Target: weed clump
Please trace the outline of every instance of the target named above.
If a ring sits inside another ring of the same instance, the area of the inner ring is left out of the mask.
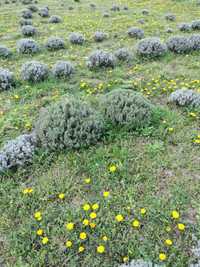
[[[167,46],[163,43],[162,43],[160,39],[155,37],[151,37],[153,38],[146,38],[140,41],[138,44],[136,49],[138,54],[139,55],[143,57],[147,57],[152,58],[163,56],[166,52],[167,50]]]
[[[89,59],[87,64],[90,69],[101,68],[105,68],[109,67],[114,68],[115,66],[116,60],[115,56],[111,53],[100,50],[95,50],[89,57]]]
[[[15,79],[13,73],[11,72],[7,69],[0,68],[0,91],[8,90],[13,88],[15,85]]]
[[[37,61],[30,61],[23,64],[21,70],[21,75],[22,79],[33,83],[43,81],[48,78],[49,72],[49,71],[48,67],[44,64]]]

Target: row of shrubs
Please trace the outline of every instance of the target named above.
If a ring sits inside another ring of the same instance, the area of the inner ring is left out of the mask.
[[[123,127],[128,130],[135,130],[146,126],[150,124],[154,113],[156,109],[151,103],[140,94],[131,90],[119,90],[114,90],[97,99],[96,107],[95,109],[89,104],[71,96],[65,97],[61,102],[55,103],[46,108],[42,109],[36,122],[34,131],[29,135],[23,135],[14,140],[10,141],[5,145],[0,153],[0,171],[8,169],[31,162],[35,151],[38,147],[42,147],[48,151],[66,150],[85,148],[94,145],[104,137],[106,132],[109,128],[108,125],[112,124],[112,127]]]

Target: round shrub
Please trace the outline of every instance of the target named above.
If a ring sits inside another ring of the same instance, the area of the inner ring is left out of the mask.
[[[28,19],[24,19],[22,18],[19,23],[21,25],[19,26],[32,25],[32,20]]]
[[[109,67],[114,68],[116,61],[116,60],[113,54],[111,53],[100,50],[98,50],[91,53],[91,55],[89,57],[88,64],[87,64],[90,69],[100,68],[104,67],[105,68]]]
[[[175,21],[176,20],[176,16],[173,14],[169,13],[165,15],[165,19],[169,21]]]
[[[37,34],[37,32],[36,28],[30,25],[26,25],[22,27],[22,34],[25,36],[29,37],[33,36]]]
[[[128,35],[133,38],[142,39],[144,36],[144,31],[141,29],[134,27],[132,27],[128,29]]]
[[[190,36],[189,37],[189,41],[192,48],[192,50],[200,50],[200,34],[194,34]]]
[[[142,40],[137,44],[137,48],[136,48],[138,55],[142,56],[143,57],[148,57],[152,58],[159,57],[165,54],[167,50],[166,44],[162,43],[160,39],[155,37],[151,37],[153,38],[146,38]]]
[[[26,135],[21,135],[15,139],[8,142],[7,143],[0,152],[0,172],[5,171],[14,167],[22,166],[28,163],[31,163],[36,147],[35,136],[32,134],[24,134]]]
[[[181,31],[185,32],[189,32],[191,29],[191,25],[188,23],[180,23],[182,24],[178,25],[178,29]]]
[[[143,9],[142,12],[143,15],[149,15],[149,10],[147,9]]]
[[[66,98],[60,102],[50,106],[48,108],[41,111],[40,115],[35,127],[36,135],[37,139],[42,146],[50,150],[65,149],[77,149],[91,145],[96,144],[98,140],[100,140],[103,135],[104,131],[104,123],[102,117],[94,110],[85,103],[77,99],[71,98]]]
[[[17,51],[18,53],[27,54],[34,54],[38,52],[39,52],[40,48],[38,44],[32,39],[22,39],[17,42]]]
[[[45,45],[46,48],[50,51],[58,50],[60,49],[64,49],[65,47],[65,43],[63,39],[58,37],[50,37],[47,41]]]
[[[172,93],[171,94],[169,98],[169,102],[175,103],[176,104],[180,106],[185,106],[200,107],[200,94],[193,91],[194,90],[183,89],[179,89]]]
[[[49,69],[48,69],[47,65],[44,64],[37,61],[30,61],[25,63],[24,63],[21,68],[21,75],[22,79],[31,82],[38,82],[43,81],[48,78],[49,73]]]
[[[107,121],[117,126],[124,126],[130,129],[135,129],[143,127],[149,123],[152,115],[153,107],[149,101],[147,100],[140,94],[131,90],[126,90],[121,89],[117,90],[114,90],[106,94],[101,98],[100,104],[103,113]]]
[[[101,31],[96,31],[94,34],[94,40],[97,42],[101,42],[105,40],[106,38],[107,40],[108,35],[105,33]]]
[[[105,12],[103,15],[103,17],[107,18],[111,16],[110,15],[108,12]]]
[[[22,17],[25,19],[32,19],[33,16],[31,11],[28,9],[24,10],[22,12]]]
[[[129,61],[131,57],[131,55],[130,51],[126,48],[121,48],[117,50],[116,50],[114,54],[118,60],[123,61]]]
[[[111,7],[111,11],[116,11],[114,12],[119,11],[120,11],[120,7],[118,5],[114,5]]]
[[[8,90],[13,88],[15,85],[15,79],[13,73],[11,72],[7,69],[0,68],[0,91]]]
[[[83,35],[79,33],[74,32],[70,34],[69,37],[69,41],[73,44],[82,45],[85,41],[85,39]]]
[[[200,20],[195,20],[197,21],[193,21],[191,25],[192,29],[195,30],[200,30]]]
[[[4,45],[0,45],[0,58],[6,58],[10,56],[11,56],[12,52],[9,50],[11,49],[9,49],[5,46]]]
[[[28,6],[28,9],[32,12],[37,12],[38,11],[38,7],[35,5],[32,5]]]
[[[70,77],[73,73],[74,72],[74,68],[72,64],[70,62],[66,61],[58,61],[53,67],[52,71],[54,76],[57,78],[66,78]]]
[[[44,18],[49,17],[49,9],[46,7],[42,8],[41,8],[38,13],[40,16]]]
[[[50,17],[49,22],[49,23],[53,23],[56,24],[62,22],[62,21],[61,17],[57,16],[58,15],[54,15]]]
[[[190,52],[192,48],[190,43],[189,38],[188,38],[185,36],[174,36],[170,38],[169,38],[166,43],[167,43],[167,46],[169,50],[175,53],[180,53],[178,54]]]
[[[173,33],[173,29],[171,28],[167,28],[165,31],[165,32],[170,34]]]

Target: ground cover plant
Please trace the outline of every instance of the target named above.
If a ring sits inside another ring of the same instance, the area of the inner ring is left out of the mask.
[[[200,6],[198,1],[158,0],[153,1],[111,0],[60,1],[46,0],[0,0],[0,208],[1,212],[0,227],[0,265],[21,267],[32,266],[79,266],[102,267],[134,266],[197,267],[200,263],[199,250],[200,230],[200,96],[199,62],[200,52],[200,35],[199,18]]]

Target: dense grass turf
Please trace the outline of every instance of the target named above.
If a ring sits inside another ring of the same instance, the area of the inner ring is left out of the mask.
[[[19,80],[16,89],[0,93],[0,144],[23,133],[31,131],[40,108],[58,100],[68,93],[84,98],[94,104],[99,95],[116,88],[127,88],[139,91],[161,108],[155,123],[139,132],[127,132],[122,129],[110,129],[105,139],[94,147],[79,151],[64,151],[60,153],[48,154],[41,150],[36,154],[33,165],[7,173],[1,178],[0,191],[0,208],[1,212],[0,227],[0,257],[7,266],[100,266],[111,267],[128,260],[141,258],[159,263],[159,255],[162,251],[167,254],[166,266],[186,267],[195,257],[192,253],[192,248],[195,244],[194,235],[199,239],[200,213],[200,147],[193,142],[200,133],[200,110],[177,108],[166,103],[169,93],[179,88],[185,87],[200,91],[199,70],[199,52],[186,55],[175,55],[169,52],[163,58],[153,61],[134,58],[131,62],[120,64],[114,69],[92,72],[86,68],[86,59],[90,52],[99,47],[112,51],[124,46],[134,51],[136,40],[129,38],[126,30],[131,26],[141,27],[145,32],[145,36],[158,36],[165,41],[170,35],[164,31],[169,27],[174,30],[174,34],[178,34],[177,24],[198,19],[199,9],[194,1],[174,1],[168,0],[142,1],[118,1],[119,6],[129,6],[129,11],[110,12],[110,18],[103,18],[103,13],[111,8],[113,2],[109,0],[82,1],[78,4],[71,1],[44,1],[39,1],[39,6],[49,5],[51,14],[61,15],[64,23],[52,25],[34,13],[33,25],[39,30],[39,34],[35,39],[42,45],[48,38],[55,35],[66,39],[67,49],[56,52],[49,52],[44,49],[32,58],[52,66],[57,60],[72,60],[77,70],[70,80],[58,81],[51,78],[45,82],[34,85]],[[20,3],[0,6],[0,33],[1,43],[11,48],[14,53],[12,59],[0,60],[0,66],[11,69],[19,79],[21,64],[33,57],[16,54],[16,42],[21,36],[18,24],[20,11],[25,7]],[[82,210],[85,203],[93,204],[98,202],[97,218],[89,221],[95,221],[96,227],[82,226],[82,220],[89,217],[90,212]],[[68,34],[73,31],[78,31],[86,35],[87,41],[83,46],[71,46],[68,41]],[[93,34],[97,29],[109,33],[109,39],[100,44],[93,42]],[[167,22],[163,16],[169,12],[174,13],[177,18],[175,22]],[[48,237],[48,244],[42,244],[42,237],[37,235],[37,230],[41,228],[44,232],[42,236]],[[69,222],[75,223],[74,231],[68,231],[64,225]],[[171,213],[174,209],[180,212],[180,219],[172,219]],[[80,232],[85,232],[89,235],[86,241],[82,241],[79,237]],[[42,220],[38,222],[34,215],[37,210],[42,213]],[[99,245],[105,246],[105,253],[99,254],[96,250]],[[186,227],[185,232],[177,229],[177,223],[183,223]],[[136,219],[140,221],[140,228],[134,228],[131,223]],[[117,222],[115,216],[120,213],[125,219],[121,222]],[[140,13],[146,7],[151,13],[146,17]],[[65,244],[68,239],[73,242],[72,248],[66,248]],[[169,247],[165,243],[166,238],[172,240],[174,244]],[[145,25],[137,23],[140,18],[145,18]],[[98,6],[95,11],[90,8],[91,2]],[[115,172],[110,172],[110,165],[116,166]],[[82,244],[85,248],[84,252],[77,251]],[[110,193],[106,199],[102,193],[106,191]],[[146,208],[146,213],[141,215],[141,208]],[[69,11],[68,7],[74,5],[74,10]],[[85,180],[88,176],[92,180]]]

